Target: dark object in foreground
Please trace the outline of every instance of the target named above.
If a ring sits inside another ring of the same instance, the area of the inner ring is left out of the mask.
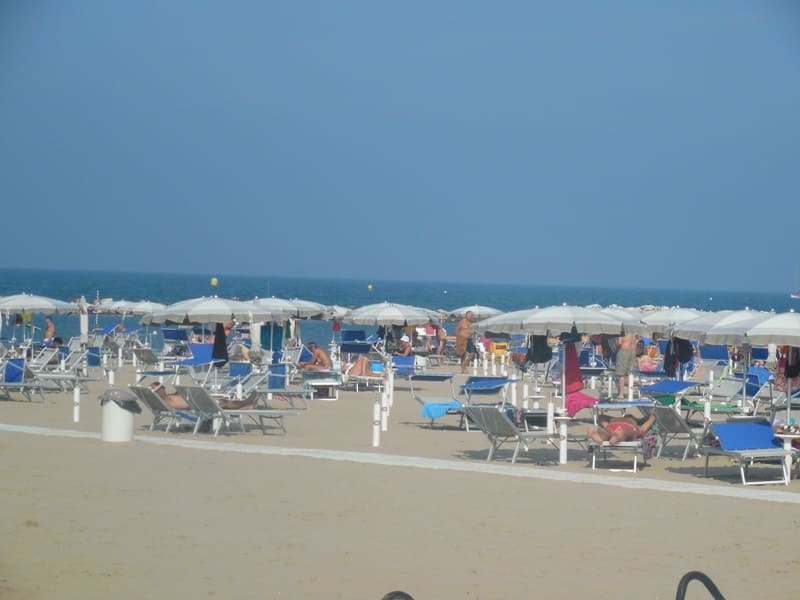
[[[690,571],[683,576],[679,582],[676,594],[676,600],[684,600],[689,582],[696,579],[700,581],[706,588],[715,600],[724,600],[724,597],[717,587],[709,577],[703,573],[698,571]]]

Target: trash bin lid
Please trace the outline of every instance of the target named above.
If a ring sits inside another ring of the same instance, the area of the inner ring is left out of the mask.
[[[132,413],[141,413],[141,408],[137,401],[137,397],[130,389],[109,387],[99,397],[101,402],[101,406],[108,402],[112,401],[116,403],[119,407]]]

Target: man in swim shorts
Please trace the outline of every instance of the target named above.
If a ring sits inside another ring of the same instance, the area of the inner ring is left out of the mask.
[[[615,370],[615,374],[618,379],[618,394],[617,399],[621,400],[626,397],[626,389],[627,379],[637,365],[636,354],[636,348],[638,337],[636,334],[627,334],[617,338],[617,349]]]
[[[473,334],[472,323],[474,317],[472,311],[467,311],[464,317],[458,323],[455,330],[456,344],[456,355],[460,360],[462,374],[466,372],[468,364],[475,358],[477,352],[472,338]]]
[[[624,416],[613,418],[607,415],[599,415],[597,421],[599,426],[589,426],[587,433],[588,437],[599,444],[607,442],[612,446],[624,441],[636,441],[645,435],[651,428],[655,422],[655,413],[640,421],[630,414],[625,414]]]

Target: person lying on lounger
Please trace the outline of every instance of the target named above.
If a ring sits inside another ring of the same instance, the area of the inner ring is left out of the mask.
[[[191,407],[182,396],[176,393],[167,394],[164,386],[157,382],[153,382],[150,386],[161,398],[169,407],[175,410],[191,410]],[[257,396],[254,392],[249,398],[240,401],[236,400],[224,399],[219,400],[220,407],[226,410],[233,410],[256,409],[256,404]]]
[[[372,364],[367,356],[359,356],[354,362],[344,365],[342,369],[342,373],[351,376],[383,377],[383,373],[379,372],[374,372],[372,369]]]
[[[589,426],[587,432],[588,437],[599,444],[606,442],[613,446],[621,442],[630,441],[636,441],[645,435],[651,428],[655,422],[655,413],[641,420],[637,420],[632,414],[625,414],[624,416],[613,418],[607,415],[601,415],[597,417],[598,427]]]

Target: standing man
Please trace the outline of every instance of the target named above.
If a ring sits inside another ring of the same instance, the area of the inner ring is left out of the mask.
[[[45,319],[45,326],[43,343],[48,347],[54,345],[54,341],[56,332],[55,326],[51,317],[47,316]]]
[[[474,360],[477,351],[473,341],[473,332],[472,327],[473,315],[473,311],[467,311],[464,317],[458,323],[455,330],[456,344],[456,354],[461,362],[461,372],[466,374],[468,364]]]
[[[637,365],[636,352],[636,347],[639,337],[637,334],[627,334],[617,338],[617,348],[615,374],[618,378],[618,394],[617,399],[622,400],[626,398],[626,387],[627,379]]]

